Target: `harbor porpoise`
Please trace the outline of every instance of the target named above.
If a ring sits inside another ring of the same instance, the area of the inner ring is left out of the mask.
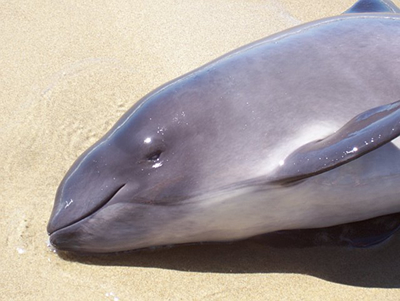
[[[400,212],[400,152],[396,138],[400,133],[400,54],[400,16],[398,8],[390,1],[360,0],[344,14],[301,25],[244,46],[166,84],[150,93],[134,105],[105,136],[81,155],[66,174],[58,189],[48,228],[51,243],[56,249],[80,252],[111,252],[173,244],[236,240],[277,231],[330,227]]]

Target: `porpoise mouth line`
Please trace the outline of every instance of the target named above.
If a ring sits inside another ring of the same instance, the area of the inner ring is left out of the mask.
[[[51,235],[60,230],[64,229],[73,225],[89,217],[108,204],[113,198],[126,184],[127,183],[124,183],[115,190],[115,191],[111,193],[109,197],[107,197],[91,210],[86,214],[81,217],[77,220],[73,221],[70,223],[66,225],[61,228],[57,229],[47,235]]]

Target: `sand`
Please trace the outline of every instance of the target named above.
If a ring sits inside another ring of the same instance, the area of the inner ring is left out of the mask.
[[[86,257],[60,256],[47,247],[46,227],[58,184],[76,157],[105,133],[121,115],[141,97],[161,84],[197,67],[237,47],[297,24],[341,13],[353,4],[353,0],[332,1],[320,0],[273,0],[153,1],[149,0],[93,1],[32,1],[2,1],[0,12],[0,61],[1,83],[0,96],[1,170],[0,191],[1,201],[0,240],[1,265],[0,274],[1,300],[8,300],[266,300],[398,300],[400,296],[400,238],[396,237],[379,247],[363,250],[327,247],[278,249],[253,241],[221,245],[198,245],[112,256]]]

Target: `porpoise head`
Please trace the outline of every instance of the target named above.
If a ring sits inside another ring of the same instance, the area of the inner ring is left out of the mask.
[[[396,193],[389,197],[382,185],[371,185],[370,174],[365,172],[366,167],[385,178],[397,168],[392,164],[376,167],[376,162],[383,162],[380,157],[397,157],[397,147],[384,145],[400,135],[400,102],[383,105],[359,114],[338,130],[325,138],[304,144],[285,157],[285,163],[270,170],[262,152],[272,151],[273,147],[263,149],[255,142],[246,145],[242,142],[255,130],[251,125],[248,134],[231,135],[240,131],[234,128],[234,123],[242,123],[227,117],[213,107],[201,105],[197,98],[207,98],[207,93],[186,93],[186,89],[168,85],[146,97],[123,116],[117,124],[99,141],[78,158],[62,181],[57,191],[54,208],[48,226],[51,244],[61,250],[85,252],[114,252],[163,245],[207,241],[229,241],[283,229],[295,229],[299,227],[320,227],[369,218],[381,213],[377,210],[367,210],[377,199],[369,191],[378,191],[387,198],[379,210],[384,214],[398,209]],[[353,211],[343,214],[343,208],[348,205],[345,197],[340,204],[336,197],[344,191],[337,177],[345,177],[345,187],[356,187],[351,191],[345,191],[354,204],[349,203]],[[363,172],[349,182],[346,176],[349,170],[359,170]],[[369,183],[371,190],[357,188],[361,182]],[[329,183],[329,189],[321,188],[320,180]],[[379,153],[364,156],[377,148]],[[279,141],[279,135],[271,139],[273,143]],[[363,161],[354,161],[361,156]]]
[[[378,169],[377,178],[396,178],[386,187],[367,179],[376,159],[390,153],[391,147],[382,147],[400,135],[400,102],[390,103],[398,88],[396,81],[372,90],[375,86],[371,84],[352,90],[352,83],[361,57],[363,63],[356,82],[375,83],[368,75],[387,69],[394,74],[397,66],[391,58],[397,50],[399,18],[395,15],[368,15],[364,17],[351,14],[304,25],[245,46],[167,84],[146,96],[127,112],[107,134],[78,158],[60,184],[47,230],[52,244],[59,250],[90,252],[109,252],[188,242],[234,240],[272,231],[305,227],[320,227],[360,220],[398,211],[397,189],[397,165]],[[357,177],[335,183],[346,182],[346,196],[341,197],[343,189],[329,180],[354,169]],[[381,49],[371,33],[388,38],[388,47]],[[324,173],[321,179],[328,182],[328,189],[313,179]],[[364,159],[346,170],[342,168],[358,158]],[[381,155],[363,156],[381,147]],[[313,130],[318,124],[327,129],[324,133]],[[353,11],[365,10],[365,5],[358,5]],[[328,174],[332,170],[337,170],[336,175]],[[356,30],[367,28],[362,34]]]
[[[55,203],[48,227],[51,242],[57,249],[64,250],[90,252],[108,252],[134,249],[145,247],[202,240],[211,231],[210,220],[213,216],[199,209],[196,199],[215,188],[228,185],[245,176],[234,171],[235,167],[228,171],[222,168],[229,164],[234,146],[221,148],[228,141],[215,141],[218,126],[222,121],[214,118],[212,112],[216,107],[207,107],[197,100],[200,96],[194,89],[191,93],[190,84],[183,89],[167,86],[146,97],[123,116],[117,124],[97,143],[80,156],[67,173],[61,183],[56,194]],[[206,220],[195,222],[197,216],[200,221],[203,214],[208,216]]]

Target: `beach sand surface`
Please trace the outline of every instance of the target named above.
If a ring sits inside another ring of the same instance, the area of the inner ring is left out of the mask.
[[[292,248],[274,248],[257,241],[247,241],[228,244],[194,245],[116,255],[79,257],[54,253],[47,245],[46,227],[51,211],[56,190],[65,173],[79,155],[102,136],[137,100],[158,86],[238,47],[271,34],[302,23],[342,13],[353,4],[353,0],[332,1],[320,0],[248,0],[181,1],[177,0],[65,1],[2,1],[0,12],[0,71],[1,75],[0,104],[0,162],[0,203],[0,274],[1,300],[371,300],[400,300],[400,236],[376,248],[352,250],[336,247]]]

